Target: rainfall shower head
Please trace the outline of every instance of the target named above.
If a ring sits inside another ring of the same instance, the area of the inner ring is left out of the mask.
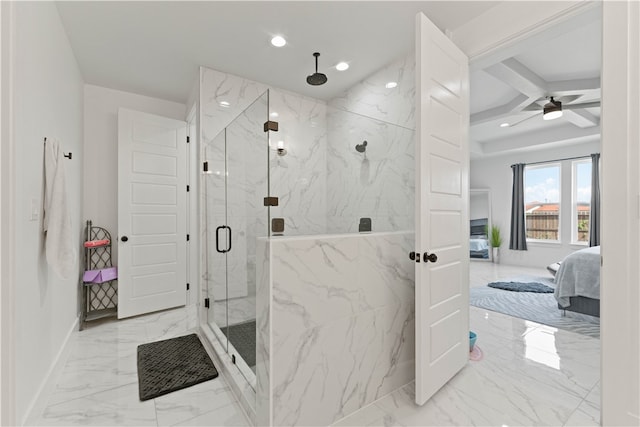
[[[356,151],[357,151],[360,153],[364,153],[366,150],[367,142],[366,140],[361,143],[362,144],[357,144],[355,147]]]
[[[315,70],[316,70],[314,74],[307,76],[306,80],[308,84],[316,86],[321,85],[327,82],[327,77],[325,74],[321,73],[318,72],[318,58],[320,55],[320,53],[316,52],[312,54],[315,58]]]

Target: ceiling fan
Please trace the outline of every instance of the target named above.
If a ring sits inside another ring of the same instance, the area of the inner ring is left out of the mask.
[[[579,94],[559,97],[549,96],[540,98],[521,110],[523,112],[530,112],[534,111],[537,112],[517,122],[507,125],[510,127],[516,126],[528,120],[541,115],[543,116],[543,120],[552,120],[561,117],[563,110],[574,110],[600,107],[601,104],[599,100],[595,101],[590,101],[579,103],[571,103],[581,97]]]

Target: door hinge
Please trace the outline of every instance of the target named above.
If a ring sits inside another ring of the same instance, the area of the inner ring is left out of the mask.
[[[190,136],[187,136],[186,138],[186,142],[189,143],[190,143]]]
[[[235,354],[232,354],[232,363],[235,364],[236,364],[236,359]]]
[[[264,132],[273,131],[278,131],[279,124],[275,121],[268,121],[264,123],[263,128]]]
[[[189,192],[190,192],[190,187],[188,184],[186,187],[186,191]]]
[[[190,240],[190,236],[188,233],[186,236],[186,240],[189,241]]]
[[[208,161],[204,161],[206,162],[203,162],[203,172],[208,172]]]
[[[188,283],[186,283],[186,290],[189,290],[190,288],[190,284]]]
[[[205,298],[204,303],[205,308],[209,308],[210,306],[209,298]]]
[[[279,202],[277,197],[265,197],[264,200],[264,206],[278,206],[278,202]]]

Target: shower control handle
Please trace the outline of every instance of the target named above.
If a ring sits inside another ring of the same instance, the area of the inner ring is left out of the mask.
[[[437,255],[434,253],[428,254],[430,253],[426,252],[423,254],[424,260],[424,262],[430,262],[434,263],[437,262]]]

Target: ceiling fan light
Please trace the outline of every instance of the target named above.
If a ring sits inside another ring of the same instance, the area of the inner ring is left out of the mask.
[[[562,108],[562,103],[559,101],[554,101],[553,97],[551,97],[550,102],[544,105],[543,110],[543,120],[551,120],[559,118],[563,115]]]

